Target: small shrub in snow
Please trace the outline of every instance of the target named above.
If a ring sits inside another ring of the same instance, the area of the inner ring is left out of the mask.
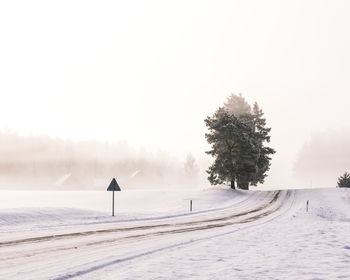
[[[350,173],[349,175],[346,171],[344,174],[345,175],[340,176],[338,180],[337,187],[342,188],[350,188]]]

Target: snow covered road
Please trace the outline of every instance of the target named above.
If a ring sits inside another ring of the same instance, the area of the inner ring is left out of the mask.
[[[245,260],[239,259],[244,253],[244,248],[249,250],[252,246],[267,256],[275,249],[265,245],[261,246],[260,241],[269,236],[273,238],[277,232],[285,232],[287,228],[291,237],[299,238],[298,231],[292,232],[290,221],[295,222],[297,214],[305,214],[304,196],[308,191],[287,191],[255,192],[237,192],[220,207],[216,207],[215,201],[209,199],[202,208],[190,213],[178,211],[164,212],[166,215],[153,214],[132,220],[126,216],[112,220],[106,217],[90,223],[74,221],[74,223],[64,223],[60,226],[48,226],[43,229],[32,227],[16,232],[18,225],[7,226],[5,231],[0,233],[0,279],[144,279],[237,279],[231,275],[236,275],[238,279],[256,279],[257,272],[262,278],[273,275],[272,279],[281,279],[282,270],[277,273],[269,270],[262,274],[261,271],[250,272],[239,268],[244,263],[258,261],[254,253]],[[225,273],[215,272],[215,264],[222,266],[221,260],[240,260],[236,269],[225,265]],[[212,263],[202,259],[207,253],[218,259]],[[210,269],[198,270],[205,263]],[[203,192],[198,192],[195,200],[199,200]],[[251,235],[258,232],[263,232],[258,236]],[[304,278],[308,279],[331,279],[329,278]],[[7,210],[5,217],[12,212]],[[245,236],[251,237],[242,242]],[[277,243],[284,242],[276,238]],[[222,191],[220,195],[228,195]]]

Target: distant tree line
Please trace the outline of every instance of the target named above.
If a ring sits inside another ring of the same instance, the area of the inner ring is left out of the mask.
[[[161,150],[151,152],[141,148],[137,150],[124,141],[113,143],[102,143],[94,141],[70,141],[44,136],[22,136],[12,132],[2,132],[0,136],[0,187],[7,187],[13,185],[31,185],[35,187],[57,187],[57,182],[63,184],[58,187],[67,188],[73,187],[84,188],[93,188],[100,181],[105,180],[109,182],[111,177],[116,177],[129,186],[167,186],[171,184],[183,185],[189,183],[194,184],[198,172],[198,168],[194,157],[190,153],[182,162]],[[59,179],[66,176],[65,182]]]
[[[316,132],[312,134],[310,139],[303,145],[297,155],[293,168],[293,177],[299,185],[304,185],[309,184],[312,180],[312,184],[319,187],[327,187],[337,185],[337,178],[350,167],[350,147],[348,144],[350,141],[350,129],[333,129],[331,130]]]

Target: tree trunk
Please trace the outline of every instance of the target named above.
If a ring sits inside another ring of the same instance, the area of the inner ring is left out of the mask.
[[[249,183],[248,182],[244,182],[241,188],[241,189],[248,190],[249,190]]]
[[[235,179],[231,180],[231,189],[235,189],[235,180],[233,180]]]
[[[237,182],[237,188],[245,190],[249,190],[249,182],[246,181],[242,179],[238,179]]]

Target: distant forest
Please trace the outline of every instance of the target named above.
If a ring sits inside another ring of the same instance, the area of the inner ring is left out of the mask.
[[[0,188],[12,188],[64,189],[105,189],[110,181],[115,176],[122,187],[130,188],[141,187],[154,187],[188,185],[192,186],[197,184],[199,168],[193,156],[189,154],[182,162],[162,150],[151,152],[144,149],[136,149],[132,147],[125,141],[114,143],[104,143],[92,141],[83,141],[77,142],[42,136],[22,136],[12,132],[2,132],[0,136]]]
[[[300,183],[301,182],[304,186],[321,187],[336,187],[338,177],[346,171],[350,171],[350,150],[349,146],[350,140],[350,131],[344,130],[338,131],[334,131],[330,131],[315,133],[307,143],[303,147],[300,152],[294,165],[294,175]]]

